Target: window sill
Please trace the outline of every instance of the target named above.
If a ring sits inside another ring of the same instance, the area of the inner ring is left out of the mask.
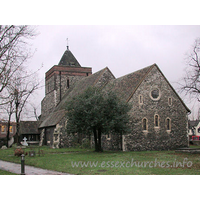
[[[147,135],[148,134],[148,130],[143,130],[144,135]]]
[[[169,135],[171,132],[171,130],[166,130],[166,131]]]
[[[159,131],[160,129],[160,127],[154,127],[155,132],[156,131]]]

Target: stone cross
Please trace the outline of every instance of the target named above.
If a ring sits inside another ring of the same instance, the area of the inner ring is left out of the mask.
[[[27,139],[25,136],[23,139],[24,142],[21,144],[24,146],[28,146],[28,145],[27,141],[26,143]]]

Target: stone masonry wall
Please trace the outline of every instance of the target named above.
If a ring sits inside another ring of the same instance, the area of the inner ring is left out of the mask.
[[[61,142],[60,146],[63,147],[71,147],[75,145],[78,139],[78,135],[74,135],[69,133],[67,133],[66,128],[67,124],[67,120],[65,116],[59,123],[61,126],[62,124],[61,133],[62,131]],[[95,85],[95,86],[100,87],[104,86],[103,85],[115,77],[110,72],[107,68],[98,80]],[[119,149],[119,140],[113,140],[109,142],[104,134],[102,137],[102,147],[104,148],[103,144],[105,143],[106,146],[104,147],[107,149]],[[71,82],[80,80],[81,77],[68,77],[71,78]],[[88,139],[88,136],[81,135],[83,140]],[[91,134],[91,140],[94,140],[93,139],[93,134]],[[93,147],[94,145],[94,141],[92,141],[91,144]],[[106,142],[103,141],[108,141],[108,145]],[[63,78],[63,81],[67,80]]]
[[[44,98],[41,103],[41,111],[42,117],[46,117],[48,114],[52,112],[55,107],[56,103],[56,99],[57,93],[56,95],[56,90],[51,91],[53,92],[47,94]]]
[[[124,144],[125,150],[159,150],[174,149],[180,147],[185,147],[188,145],[187,130],[187,112],[180,100],[159,71],[155,66],[152,70],[141,84],[132,97],[129,102],[133,105],[131,112],[131,121],[132,133],[124,136]],[[160,93],[160,98],[157,100],[153,100],[151,96],[151,90],[158,88]],[[143,131],[142,119],[147,118],[147,131]],[[168,117],[171,121],[171,131],[167,131],[166,120]],[[155,115],[159,115],[159,126],[155,128]],[[142,95],[142,103],[139,103],[139,95]],[[170,106],[167,98],[171,98],[172,103]]]
[[[102,75],[96,83],[95,85],[96,87],[100,87],[101,88],[105,84],[110,81],[110,80],[115,79],[115,78],[111,72],[110,72],[108,68],[106,68],[106,69]]]
[[[187,129],[187,111],[186,109],[177,95],[160,72],[155,66],[149,73],[134,93],[128,102],[133,106],[130,112],[131,118],[130,123],[132,132],[123,136],[112,134],[109,139],[106,135],[102,135],[102,147],[106,150],[120,150],[122,149],[126,151],[145,150],[165,150],[188,146]],[[65,116],[58,124],[62,126],[61,131],[62,133],[61,138],[60,147],[72,147],[77,143],[78,135],[73,135],[66,132],[67,120]],[[67,79],[69,79],[71,86],[82,77],[66,76],[61,76],[61,82],[63,90],[63,94],[65,94],[67,90]],[[96,86],[101,87],[109,80],[114,78],[112,74],[106,69],[96,83]],[[43,109],[47,104],[49,108],[53,106],[52,103],[56,96],[49,93],[48,99],[43,99]],[[160,92],[158,98],[153,98],[151,92],[156,89]],[[144,118],[147,120],[147,130],[144,130],[143,124],[142,122]],[[167,128],[167,119],[169,119],[171,123],[169,131]],[[158,125],[155,124],[155,115],[158,115]],[[56,85],[59,85],[60,78],[56,77]],[[83,141],[89,137],[81,135]],[[57,88],[57,98],[59,95],[59,91]]]
[[[61,100],[64,95],[65,95],[69,88],[73,86],[76,82],[83,78],[85,76],[72,76],[62,75],[61,73],[61,80],[59,75],[56,74],[50,78],[46,81],[45,90],[46,95],[42,101],[41,106],[41,112],[43,117],[47,116],[48,114],[52,112],[55,107],[57,106],[60,101],[60,79],[61,81]],[[69,86],[68,88],[67,82],[69,79]]]

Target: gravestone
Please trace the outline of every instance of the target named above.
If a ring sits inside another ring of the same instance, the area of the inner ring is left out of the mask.
[[[28,146],[28,145],[27,141],[26,143],[27,139],[25,136],[23,139],[24,143],[23,141],[22,143],[23,146]]]
[[[3,150],[7,149],[7,148],[5,145],[0,148]]]
[[[8,146],[11,147],[13,145],[14,141],[14,137],[11,137],[8,142]]]

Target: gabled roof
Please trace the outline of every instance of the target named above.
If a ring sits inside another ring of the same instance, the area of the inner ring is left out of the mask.
[[[77,60],[69,49],[67,49],[64,53],[58,65],[64,65],[68,66],[81,67],[81,66]]]
[[[60,111],[56,111],[49,114],[40,125],[39,128],[54,126],[58,123],[59,123],[61,119],[65,116],[65,110],[58,110]]]
[[[137,71],[121,77],[110,81],[105,87],[104,90],[111,91],[111,90],[116,92],[123,100],[128,101],[135,91],[139,86],[144,78],[152,68],[155,65],[152,65]]]
[[[153,64],[153,65],[146,67],[142,69],[129,74],[111,81],[105,86],[104,90],[110,91],[111,90],[116,92],[121,98],[127,102],[129,101],[137,89],[145,78],[154,67],[156,67],[159,72],[161,73],[165,80],[166,81],[177,96],[188,112],[190,112],[189,108],[187,107],[183,101],[179,96],[172,86],[166,78],[157,65],[158,64]]]
[[[37,121],[20,121],[20,130],[19,128],[20,135],[23,134],[38,134],[38,126],[39,122]]]
[[[113,79],[115,78],[108,68],[107,67],[89,76],[83,78],[74,85],[71,87],[69,89],[62,99],[61,101],[54,110],[53,112],[48,115],[48,117],[46,117],[39,127],[39,128],[51,126],[54,126],[64,117],[65,113],[65,109],[67,102],[68,102],[74,98],[72,97],[74,97],[83,92],[90,86],[96,86],[101,88],[102,87],[108,82],[104,80],[103,82],[99,81],[101,78],[105,78],[104,77],[107,72],[111,74],[111,76]]]
[[[101,87],[108,82],[104,80],[103,84],[98,82],[106,73],[107,72],[111,73],[114,79],[115,78],[107,67],[89,76],[83,78],[79,81],[72,87],[68,90],[68,91],[64,96],[61,101],[58,105],[55,110],[65,109],[66,102],[70,101],[71,99],[79,94],[80,94],[86,90],[89,86],[94,86]]]
[[[171,88],[177,96],[181,102],[188,112],[190,112],[190,111],[179,96],[171,85],[156,64],[152,64],[154,65],[149,66],[137,71],[116,79],[107,67],[87,77],[82,78],[81,80],[77,82],[74,86],[69,89],[61,101],[50,115],[44,120],[40,126],[40,128],[49,126],[53,126],[57,124],[61,119],[64,115],[64,111],[67,103],[68,102],[74,98],[72,97],[74,97],[83,92],[90,86],[96,86],[106,91],[113,91],[119,95],[119,97],[127,102],[129,101],[137,89],[151,70],[155,67],[157,68]],[[109,80],[105,81],[104,76],[106,76],[106,71],[110,74],[112,78]],[[99,80],[104,80],[103,82]]]
[[[188,128],[191,129],[193,127],[195,127],[199,124],[200,120],[189,120],[188,123]]]

